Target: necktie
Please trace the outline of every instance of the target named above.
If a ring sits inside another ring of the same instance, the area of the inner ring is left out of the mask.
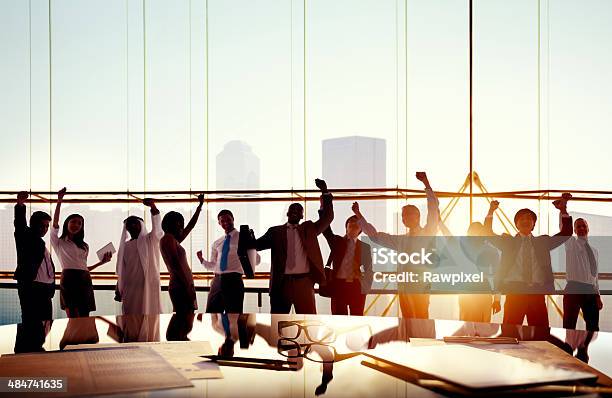
[[[291,269],[295,264],[295,226],[292,225],[288,225],[288,229],[287,250],[287,260],[291,265]]]
[[[585,247],[587,254],[589,262],[591,274],[592,276],[597,277],[597,270],[596,265],[597,267],[596,260],[594,254],[594,253],[588,242],[585,241]]]
[[[523,281],[528,284],[532,283],[533,274],[533,270],[532,268],[533,264],[532,257],[531,243],[528,237],[524,237],[522,247],[522,267]]]
[[[228,257],[230,246],[231,235],[227,234],[224,241],[222,249],[221,259],[220,262],[220,269],[222,272],[227,270],[227,265]]]
[[[346,262],[347,262],[346,266],[350,267],[349,276],[347,280],[348,282],[352,282],[355,277],[354,268],[354,261],[355,263],[354,254],[354,243],[352,239],[348,238],[346,254],[345,253],[345,258],[347,258]]]

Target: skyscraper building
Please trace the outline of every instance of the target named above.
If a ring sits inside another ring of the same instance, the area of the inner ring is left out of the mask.
[[[357,136],[344,137],[322,140],[322,175],[330,188],[386,188],[386,140],[378,138]],[[361,211],[373,225],[380,231],[386,231],[387,223],[386,205],[385,201],[370,201],[360,201]],[[334,207],[334,220],[332,227],[336,233],[342,234],[344,230],[344,224],[347,218],[352,215],[351,202],[338,202]]]

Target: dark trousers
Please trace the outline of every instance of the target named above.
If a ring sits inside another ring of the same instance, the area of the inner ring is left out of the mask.
[[[296,314],[316,314],[316,308],[314,290],[314,285],[309,274],[296,274],[294,275],[284,275],[279,288],[274,292],[270,294],[271,313],[278,314],[289,314],[293,304]]]
[[[401,316],[404,318],[410,318],[429,319],[429,303],[430,299],[429,294],[420,293],[416,294],[399,293],[399,300],[401,312]]]
[[[563,297],[563,329],[575,329],[576,327],[579,311],[582,310],[587,330],[592,331],[599,331],[599,310],[597,304],[597,294],[565,294]]]
[[[548,311],[546,305],[546,297],[542,294],[507,294],[505,299],[504,308],[503,324],[509,324],[522,325],[525,317],[527,317],[528,326],[542,326],[549,327]]]
[[[174,312],[179,313],[187,313],[192,312],[198,309],[195,289],[194,284],[186,288],[179,286],[171,286],[168,290],[169,294],[172,304]]]
[[[244,287],[241,273],[231,272],[233,273],[215,274],[213,279],[207,301],[206,312],[211,313],[243,313]]]
[[[54,284],[48,284],[37,282],[18,282],[17,284],[22,316],[22,322],[46,320],[52,320],[52,302],[51,300],[55,293]]]
[[[359,280],[349,281],[342,279],[335,279],[333,283],[333,294],[331,298],[331,311],[333,315],[349,315],[350,310],[350,315],[363,316],[366,297],[367,296],[361,293],[361,284]]]

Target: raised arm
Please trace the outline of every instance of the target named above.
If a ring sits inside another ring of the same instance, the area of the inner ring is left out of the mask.
[[[50,235],[51,244],[53,248],[57,250],[57,246],[59,241],[59,229],[60,227],[59,222],[62,202],[67,190],[65,187],[58,191],[57,197],[57,201],[55,211],[53,215],[52,228]]]
[[[153,199],[144,199],[143,202],[144,205],[150,208],[151,217],[152,225],[152,229],[149,233],[149,236],[159,241],[163,237],[164,233],[161,226],[161,219],[160,212],[157,207]]]
[[[398,235],[393,235],[386,233],[382,232],[378,232],[374,226],[368,222],[360,211],[358,202],[354,202],[352,206],[352,212],[356,215],[358,219],[358,223],[363,232],[374,242],[381,245],[396,250],[400,250],[401,240],[406,237]]]
[[[14,209],[14,223],[15,231],[16,235],[20,235],[25,233],[28,228],[26,218],[26,207],[25,202],[29,196],[28,192],[23,191],[18,193],[17,198],[17,202]]]
[[[490,206],[488,212],[486,216],[483,224],[484,228],[484,232],[486,235],[486,240],[492,245],[499,249],[501,249],[504,243],[503,237],[496,234],[493,231],[492,222],[493,224],[493,216],[495,212],[499,207],[499,203],[496,199],[490,202]]]
[[[315,183],[322,193],[320,198],[321,204],[321,208],[319,212],[319,219],[314,222],[315,228],[317,235],[322,233],[330,225],[333,220],[334,216],[333,209],[333,198],[330,192],[328,191],[327,186],[325,181],[320,179],[315,179]]]
[[[334,245],[334,240],[335,236],[332,230],[331,225],[330,225],[323,231],[323,235],[328,243],[328,244],[331,250],[333,243]]]
[[[178,241],[179,241],[180,244],[190,233],[193,229],[197,223],[203,204],[204,199],[204,195],[200,194],[199,196],[198,194],[198,199],[199,203],[192,217],[189,222],[185,227],[182,235]]]
[[[552,250],[559,246],[568,240],[573,234],[573,226],[572,217],[568,214],[567,209],[567,201],[572,198],[570,193],[563,193],[562,198],[553,202],[553,204],[559,211],[560,232],[551,237],[549,241],[549,249]]]
[[[59,222],[61,210],[61,207],[63,200],[67,190],[64,186],[57,194],[57,201],[55,211],[53,217],[53,225],[52,223],[53,228],[58,229],[59,229]]]
[[[427,207],[428,211],[426,224],[424,228],[423,235],[428,236],[432,236],[436,235],[438,229],[440,217],[439,216],[439,202],[434,192],[431,187],[430,183],[427,176],[425,172],[416,172],[416,178],[424,184],[424,189],[427,199]]]

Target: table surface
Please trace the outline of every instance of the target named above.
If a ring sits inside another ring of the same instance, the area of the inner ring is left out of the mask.
[[[335,363],[319,363],[303,357],[293,361],[291,371],[222,366],[223,379],[193,380],[194,388],[146,392],[146,396],[196,396],[301,397],[318,395],[355,397],[372,395],[394,397],[423,396],[444,396],[440,391],[425,388],[396,375],[374,369],[363,362],[371,361],[364,355],[342,355],[366,351],[375,356],[378,349],[393,344],[400,350],[414,346],[446,344],[441,340],[447,336],[511,336],[520,339],[519,346],[480,344],[476,347],[545,364],[576,370],[584,370],[597,373],[599,384],[612,386],[612,337],[612,333],[479,323],[443,320],[425,320],[382,317],[320,316],[253,314],[228,314],[227,319],[230,332],[228,338],[223,325],[223,318],[218,314],[197,314],[193,315],[161,314],[157,315],[108,316],[73,319],[62,319],[31,325],[6,325],[0,327],[0,354],[58,350],[70,345],[185,340],[210,342],[216,355],[218,351],[236,357],[262,358],[285,360],[276,347],[279,339],[278,324],[283,321],[306,321],[335,330],[335,337],[329,346],[333,346],[337,354]],[[330,347],[322,346],[319,356],[330,355]],[[457,358],[457,366],[465,366],[466,358]],[[307,335],[303,332],[297,341],[304,344]],[[311,333],[320,332],[322,327],[312,327]],[[310,335],[312,341],[318,338]]]

